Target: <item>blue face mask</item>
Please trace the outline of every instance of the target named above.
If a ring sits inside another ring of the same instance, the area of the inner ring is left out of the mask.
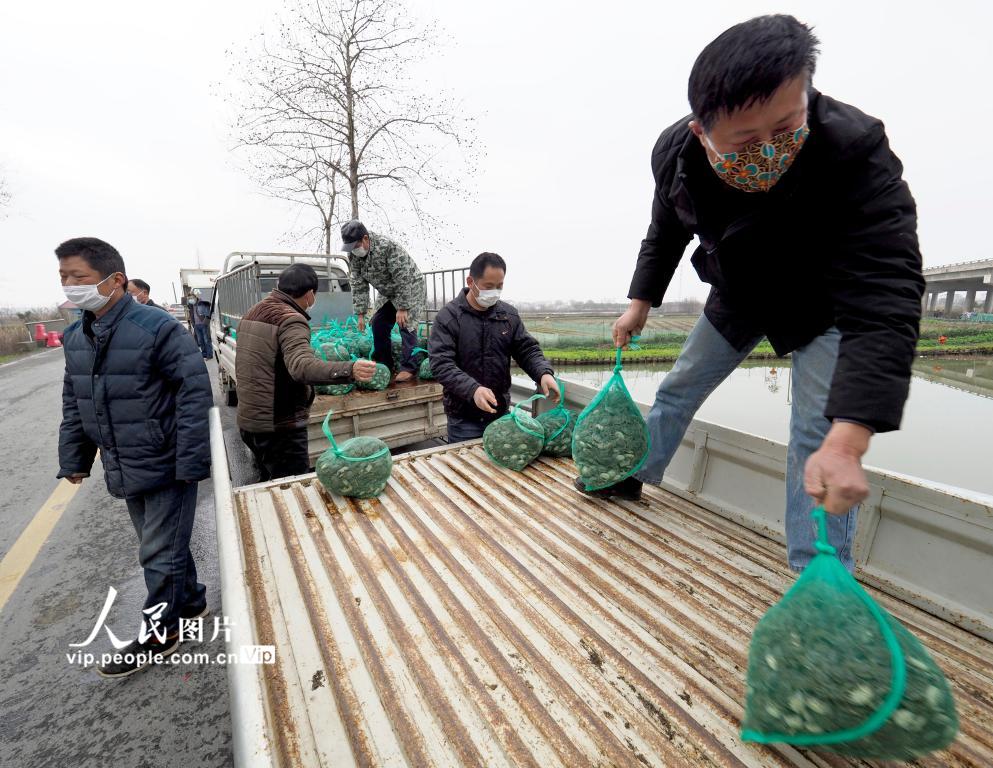
[[[806,123],[799,128],[775,135],[769,142],[758,141],[750,143],[737,152],[727,153],[718,152],[709,137],[705,136],[706,143],[714,156],[708,156],[712,168],[723,181],[733,188],[748,192],[767,191],[778,182],[789,168],[809,135],[809,128]]]

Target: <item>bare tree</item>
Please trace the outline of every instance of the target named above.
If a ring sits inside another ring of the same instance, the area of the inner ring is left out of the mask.
[[[4,179],[0,176],[0,217],[4,216],[4,209],[9,206],[11,198],[10,192]]]
[[[264,42],[260,53],[237,65],[244,91],[237,104],[234,129],[241,147],[267,158],[261,165],[277,171],[265,180],[295,198],[313,189],[315,177],[323,193],[310,195],[310,204],[320,209],[324,233],[337,216],[338,192],[344,196],[350,218],[358,218],[363,210],[374,209],[394,232],[405,220],[418,228],[422,241],[444,241],[442,229],[425,204],[433,195],[468,197],[467,185],[475,160],[475,138],[471,121],[451,98],[416,86],[412,69],[436,48],[437,28],[412,21],[398,0],[294,0],[276,43]]]

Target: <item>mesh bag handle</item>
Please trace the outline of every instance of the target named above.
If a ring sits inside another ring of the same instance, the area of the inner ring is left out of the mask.
[[[345,461],[358,463],[380,458],[389,453],[389,447],[384,445],[384,447],[370,456],[362,457],[351,457],[341,451],[335,440],[330,428],[330,420],[333,413],[333,409],[329,409],[322,425],[322,429],[325,435],[330,442],[331,448],[337,457]]]
[[[510,414],[517,427],[526,433],[535,437],[540,437],[544,442],[545,436],[543,431],[540,433],[521,423],[519,418],[518,411],[521,407],[537,399],[544,399],[547,397],[542,394],[536,394],[515,405]]]
[[[550,436],[546,438],[546,443],[554,440],[563,433],[571,421],[573,414],[564,406],[565,396],[565,385],[558,377],[554,377],[559,387],[559,401],[557,405],[552,411],[559,410],[565,413],[566,418],[563,424]]]
[[[868,718],[856,726],[838,731],[816,734],[793,734],[760,732],[752,730],[743,730],[741,736],[745,740],[761,743],[787,743],[798,746],[830,745],[856,741],[872,734],[882,728],[898,707],[905,693],[907,672],[905,656],[885,613],[876,603],[843,568],[837,559],[836,549],[828,542],[826,512],[823,506],[817,506],[812,513],[818,532],[815,547],[818,553],[815,558],[831,558],[853,583],[852,591],[864,605],[877,624],[890,655],[891,663],[890,690],[883,702]]]

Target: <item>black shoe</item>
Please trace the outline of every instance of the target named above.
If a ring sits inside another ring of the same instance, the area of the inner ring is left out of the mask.
[[[179,619],[194,620],[199,618],[203,618],[209,615],[210,611],[206,603],[204,603],[202,607],[185,606],[180,610]]]
[[[642,489],[643,483],[632,476],[624,479],[615,484],[601,489],[588,491],[580,477],[574,478],[574,486],[582,493],[589,496],[606,499],[614,497],[629,501],[639,501],[642,496]]]
[[[97,673],[101,676],[107,678],[119,678],[128,676],[142,670],[151,665],[153,656],[159,654],[167,656],[175,651],[179,645],[178,633],[166,638],[165,643],[160,643],[154,635],[143,643],[136,639],[120,650],[115,652],[109,663],[97,666]]]

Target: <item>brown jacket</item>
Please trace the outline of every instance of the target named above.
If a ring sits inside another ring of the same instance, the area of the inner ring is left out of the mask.
[[[315,394],[311,383],[347,383],[352,381],[352,362],[324,362],[316,356],[310,345],[311,332],[308,316],[290,296],[278,290],[273,290],[270,295],[252,307],[239,323],[237,330],[236,374],[238,398],[238,427],[246,431],[260,433],[305,427]]]

